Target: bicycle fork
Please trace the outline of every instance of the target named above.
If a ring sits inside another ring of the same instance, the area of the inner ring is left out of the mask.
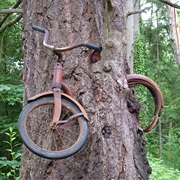
[[[68,118],[69,119],[59,121],[61,114],[62,105],[61,100],[61,89],[63,88],[66,94],[67,94],[71,97],[73,96],[67,87],[62,81],[62,76],[63,68],[60,62],[58,61],[57,61],[54,68],[53,85],[52,92],[53,90],[54,100],[54,108],[53,119],[51,123],[51,129],[55,129],[57,125],[67,123],[73,119],[73,118],[84,115],[86,113],[82,112],[78,113]]]
[[[53,85],[53,89],[52,87],[54,98],[54,111],[53,118],[52,122],[51,127],[52,129],[56,125],[60,118],[61,112],[61,91],[62,73],[63,69],[61,63],[57,61],[54,68]]]

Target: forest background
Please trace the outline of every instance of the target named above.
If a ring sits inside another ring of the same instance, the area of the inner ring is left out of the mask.
[[[180,70],[176,62],[172,46],[172,40],[170,34],[168,16],[166,7],[160,1],[154,0],[144,0],[140,7],[146,7],[146,13],[141,13],[140,24],[140,30],[136,37],[134,44],[134,73],[142,74],[151,78],[157,83],[163,93],[165,105],[157,125],[150,133],[143,135],[146,145],[147,155],[152,171],[150,179],[164,180],[169,179],[175,180],[180,179],[180,133],[179,129],[180,125],[180,95],[179,91],[180,83]],[[20,166],[21,148],[22,143],[17,132],[17,121],[22,108],[23,91],[22,80],[23,67],[21,30],[21,15],[17,14],[8,14],[4,21],[4,14],[0,14],[0,145],[1,149],[0,154],[0,179],[18,179],[18,174]],[[137,97],[141,105],[141,112],[140,117],[142,125],[145,125],[152,121],[153,115],[151,110],[152,103],[149,99],[149,93],[141,86],[137,91]],[[13,6],[16,1],[14,0],[6,0],[4,1],[0,1],[0,9],[7,9]],[[16,23],[12,23],[14,19],[18,19]],[[180,23],[180,10],[178,16]]]

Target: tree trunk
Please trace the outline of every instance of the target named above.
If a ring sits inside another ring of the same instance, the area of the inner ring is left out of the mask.
[[[171,160],[171,155],[170,157],[171,153],[171,148],[172,134],[172,121],[169,122],[168,136],[168,151],[167,149],[168,153],[167,154],[169,155],[168,158],[169,163]]]
[[[133,73],[134,56],[134,42],[135,38],[138,34],[139,30],[139,13],[136,14],[132,15],[131,15],[127,17],[127,21],[126,26],[127,30],[126,32],[127,40],[126,38],[127,48],[127,59],[128,65],[130,69],[130,72]],[[128,11],[134,12],[139,10],[140,4],[140,0],[128,0],[127,3],[127,7]]]
[[[53,0],[45,1],[25,0],[23,6],[24,19],[23,22],[23,49],[25,65],[23,82],[25,87],[24,102],[26,104],[27,99],[36,94],[44,91],[51,90],[53,59],[54,55],[42,46],[42,33],[32,31],[31,25],[34,24],[44,27],[50,30],[50,43],[59,46],[64,46],[76,42],[87,41],[96,44],[101,44],[103,48],[101,61],[91,64],[88,60],[89,51],[81,48],[65,53],[63,58],[65,59],[63,80],[67,83],[74,96],[82,105],[88,114],[90,120],[88,123],[89,129],[87,141],[81,150],[71,157],[61,160],[49,160],[41,158],[31,153],[25,148],[23,148],[22,164],[20,175],[20,179],[26,179],[30,180],[37,179],[69,179],[91,179],[95,180],[112,179],[147,179],[151,169],[148,164],[142,138],[137,132],[137,128],[127,108],[127,98],[130,94],[126,79],[127,62],[126,59],[126,1],[122,0],[85,0]]]
[[[175,8],[167,5],[167,12],[169,19],[169,23],[171,35],[173,43],[173,48],[176,60],[179,68],[180,68],[180,37],[179,30],[180,32],[179,26],[177,12]],[[172,0],[169,1],[173,3],[175,2]]]

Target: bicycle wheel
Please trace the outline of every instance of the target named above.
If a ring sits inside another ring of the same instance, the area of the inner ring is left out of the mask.
[[[37,155],[44,158],[53,159],[60,159],[68,157],[72,155],[82,148],[87,136],[88,129],[86,120],[83,115],[81,115],[70,120],[69,122],[60,124],[54,129],[50,128],[50,124],[52,120],[53,114],[53,107],[54,99],[52,95],[47,97],[42,97],[29,103],[23,110],[20,115],[18,123],[18,130],[23,141],[27,148],[31,151]],[[66,97],[62,96],[62,110],[60,120],[64,120],[69,118],[76,114],[81,112],[77,106],[71,101]]]

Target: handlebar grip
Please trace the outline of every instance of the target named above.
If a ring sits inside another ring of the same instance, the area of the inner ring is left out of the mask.
[[[45,31],[46,29],[39,26],[33,25],[32,24],[32,29],[40,32],[45,33]]]
[[[102,51],[102,47],[100,46],[95,45],[87,42],[86,44],[86,48],[87,46],[88,48],[100,51]]]

